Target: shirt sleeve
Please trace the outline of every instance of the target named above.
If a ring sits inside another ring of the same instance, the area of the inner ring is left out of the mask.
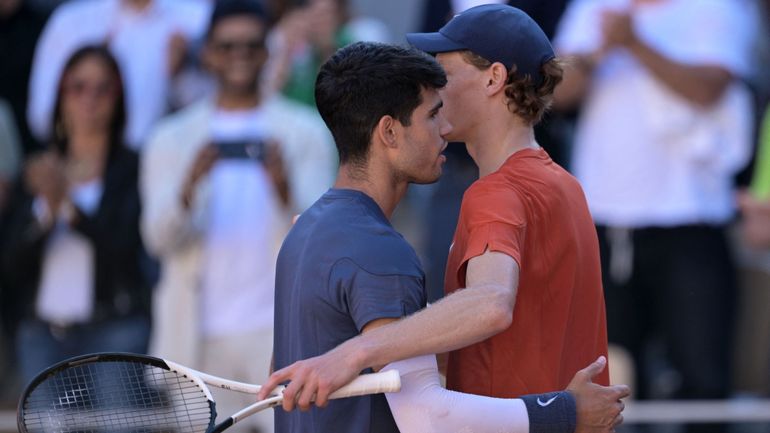
[[[519,192],[511,188],[506,188],[500,185],[484,188],[471,188],[465,197],[461,212],[468,232],[465,252],[461,263],[467,263],[470,259],[481,255],[487,250],[501,252],[513,258],[519,266],[523,266],[521,252],[526,238],[527,214],[526,203]]]
[[[359,332],[371,321],[384,318],[400,318],[411,314],[423,308],[425,304],[424,279],[423,275],[395,274],[379,274],[368,271],[351,260],[347,259],[335,265],[333,272],[338,282],[344,286],[340,292],[343,297],[340,301],[353,320]]]

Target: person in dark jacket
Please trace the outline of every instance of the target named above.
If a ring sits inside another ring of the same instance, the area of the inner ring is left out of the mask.
[[[122,81],[117,63],[106,48],[99,46],[86,46],[74,53],[65,66],[59,83],[53,119],[53,135],[47,150],[28,158],[7,215],[2,254],[3,273],[10,280],[7,289],[12,295],[18,322],[15,334],[18,360],[23,379],[27,381],[44,368],[56,362],[79,354],[102,351],[146,352],[149,329],[149,285],[141,268],[146,257],[139,233],[140,205],[137,186],[138,157],[123,145],[123,131],[126,119]]]

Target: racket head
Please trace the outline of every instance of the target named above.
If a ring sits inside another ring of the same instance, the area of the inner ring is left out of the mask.
[[[169,368],[164,360],[148,356],[126,353],[99,353],[75,357],[61,362],[43,371],[28,384],[21,396],[17,410],[17,426],[20,433],[113,432],[139,432],[143,433],[182,432],[196,433],[210,431],[216,418],[215,404],[205,384],[195,375]]]

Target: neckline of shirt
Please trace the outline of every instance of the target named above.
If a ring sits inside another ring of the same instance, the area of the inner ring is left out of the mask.
[[[331,188],[327,191],[326,196],[332,198],[336,198],[355,199],[362,204],[373,213],[373,215],[389,226],[392,226],[390,220],[385,215],[380,206],[376,203],[374,199],[365,193],[359,190],[343,188]]]
[[[529,147],[527,148],[521,149],[508,156],[498,169],[487,176],[492,175],[499,172],[506,166],[514,160],[519,159],[529,158],[533,158],[545,160],[549,158],[549,155],[545,152],[544,148],[540,147],[534,148]]]

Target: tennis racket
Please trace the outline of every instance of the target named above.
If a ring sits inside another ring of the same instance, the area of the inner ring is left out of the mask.
[[[206,374],[163,359],[128,353],[100,353],[76,357],[57,364],[40,373],[25,389],[18,405],[17,423],[20,433],[116,432],[125,433],[218,433],[256,412],[282,404],[282,387],[276,388],[270,396],[239,411],[215,426],[217,414],[214,401],[207,385],[237,392],[256,395],[261,387],[257,385],[242,383]],[[395,370],[382,373],[363,374],[329,397],[340,398],[387,392],[397,392],[400,388],[400,377]]]

